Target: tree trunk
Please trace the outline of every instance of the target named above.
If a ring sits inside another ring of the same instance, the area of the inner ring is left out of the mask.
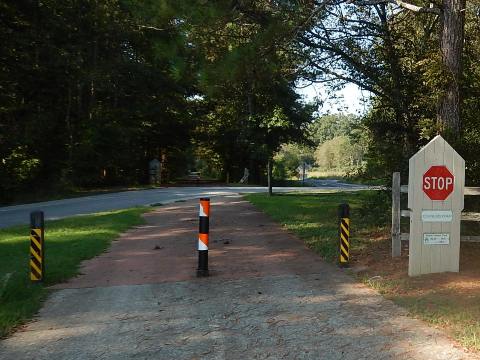
[[[90,76],[90,92],[89,115],[90,121],[93,117],[94,108],[96,103],[96,87],[95,80],[97,68],[98,48],[98,42],[96,38],[93,40],[92,59],[92,68]]]
[[[404,154],[411,154],[412,149],[416,149],[417,138],[412,136],[412,131],[407,131],[407,129],[413,129],[417,123],[413,123],[409,113],[409,98],[402,94],[402,90],[405,89],[405,82],[404,77],[400,63],[400,58],[396,50],[395,41],[392,37],[391,27],[394,26],[388,18],[386,4],[382,4],[377,8],[377,12],[380,18],[383,30],[384,38],[384,44],[386,51],[386,60],[389,66],[392,79],[391,87],[389,91],[394,108],[395,118],[397,124],[406,131],[400,132],[398,140],[402,143]]]
[[[72,91],[71,86],[69,83],[67,93],[67,99],[65,119],[67,132],[68,141],[67,145],[68,149],[68,172],[72,171],[73,167],[73,153],[74,139],[73,128],[71,118],[72,96]]]
[[[306,163],[307,162],[303,161],[303,167],[302,171],[303,169],[302,178],[302,186],[305,186],[306,172]]]
[[[465,12],[466,0],[443,0],[443,11],[441,21],[441,26],[440,45],[442,58],[442,62],[449,77],[449,83],[446,88],[444,93],[439,100],[437,112],[437,122],[440,132],[450,134],[458,140],[461,129],[461,107],[460,86],[462,71],[462,59],[464,36]]]
[[[267,172],[268,190],[268,195],[271,196],[273,195],[272,180],[272,162],[271,158],[269,158],[267,164]]]

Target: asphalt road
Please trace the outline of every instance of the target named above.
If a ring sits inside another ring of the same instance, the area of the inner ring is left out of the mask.
[[[30,212],[38,210],[44,211],[46,219],[56,219],[71,216],[128,208],[138,206],[146,206],[157,203],[166,204],[180,200],[193,199],[206,196],[216,196],[243,193],[250,193],[267,192],[267,187],[231,187],[220,186],[216,187],[175,187],[121,192],[51,201],[4,207],[0,207],[0,228],[28,223]],[[356,190],[368,188],[366,186],[342,183],[336,180],[312,180],[311,187],[288,187],[274,188],[274,192],[307,191],[312,191],[336,189],[341,190]]]

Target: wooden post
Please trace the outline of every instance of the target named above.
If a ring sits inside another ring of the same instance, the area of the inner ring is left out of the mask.
[[[400,198],[401,194],[401,181],[399,172],[394,172],[392,180],[392,225],[391,229],[392,241],[392,257],[397,257],[401,256],[401,231],[400,227],[401,215],[401,202]]]
[[[305,182],[306,168],[305,170],[306,165],[305,161],[303,161],[302,168],[302,186],[305,186]]]
[[[268,190],[268,196],[272,196],[273,195],[272,178],[272,159],[269,157],[267,164],[267,172]]]

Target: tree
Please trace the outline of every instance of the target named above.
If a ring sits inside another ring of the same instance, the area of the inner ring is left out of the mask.
[[[466,2],[465,0],[442,0],[440,46],[442,58],[442,62],[446,69],[447,81],[445,92],[441,97],[438,106],[437,118],[439,126],[441,132],[452,132],[454,137],[458,139],[462,128],[461,117],[461,97],[460,90],[462,78],[462,72],[464,35]]]
[[[439,131],[443,133],[451,133],[457,139],[459,138],[461,129],[460,110],[460,86],[462,71],[462,65],[466,2],[465,0],[442,0],[442,8],[435,7],[432,3],[429,7],[418,6],[399,0],[368,0],[354,2],[360,5],[376,5],[390,3],[397,5],[401,8],[418,13],[429,13],[440,17],[440,48],[442,64],[445,69],[445,75],[448,80],[445,88],[438,101],[437,120]]]
[[[0,140],[0,185],[6,197],[26,187],[35,190],[49,187],[113,185],[146,181],[148,159],[161,156],[169,161],[166,165],[167,171],[173,175],[184,161],[173,161],[183,156],[183,149],[189,146],[192,123],[188,100],[195,82],[191,50],[184,38],[181,27],[175,20],[175,13],[165,2],[153,0],[140,3],[126,0],[76,0],[62,2],[48,0],[28,2],[23,1],[13,2],[0,1],[0,36],[3,44],[0,56]],[[22,171],[22,182],[13,182],[19,164],[30,171]]]
[[[273,177],[279,180],[283,180],[299,176],[298,169],[304,162],[312,166],[314,162],[313,149],[308,146],[292,143],[287,144],[282,144],[279,150],[274,157]]]
[[[240,177],[244,167],[248,167],[255,180],[259,181],[266,165],[268,179],[271,169],[271,161],[274,153],[282,143],[303,138],[303,127],[310,119],[311,109],[300,102],[300,98],[294,91],[294,86],[297,76],[295,56],[283,48],[284,42],[279,40],[291,35],[293,28],[291,17],[298,17],[299,6],[285,3],[272,3],[267,1],[251,2],[239,2],[232,5],[228,0],[213,4],[204,4],[199,9],[198,4],[190,4],[191,8],[186,13],[185,23],[190,41],[201,55],[200,80],[198,89],[203,99],[206,111],[198,128],[198,138],[203,147],[210,146],[222,157],[224,177]]]
[[[360,126],[360,118],[353,115],[335,114],[331,115],[324,115],[314,120],[309,127],[309,133],[313,143],[317,146],[338,136],[345,135],[347,136]]]
[[[371,156],[397,156],[381,162],[385,165],[401,168],[427,137],[439,131],[451,139],[460,139],[461,122],[459,117],[461,100],[458,95],[461,83],[463,21],[462,0],[444,1],[441,8],[415,5],[395,0],[362,0],[357,1],[318,2],[310,23],[298,36],[298,52],[303,54],[305,65],[304,77],[314,82],[321,82],[335,88],[351,81],[372,94],[372,110],[367,119],[368,127],[373,138]]]
[[[358,173],[358,172],[363,164],[365,150],[361,143],[353,142],[348,136],[342,135],[326,141],[317,148],[314,155],[316,163],[320,169],[328,171],[329,170],[338,170],[347,173]]]

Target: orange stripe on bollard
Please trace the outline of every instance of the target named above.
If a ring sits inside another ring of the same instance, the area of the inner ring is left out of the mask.
[[[200,232],[199,236],[198,240],[199,240],[198,246],[198,250],[208,250],[209,238],[209,234],[201,234]]]
[[[202,216],[209,217],[210,213],[210,201],[201,199],[200,202],[200,211],[199,216]]]
[[[208,263],[208,256],[209,234],[209,225],[210,203],[210,198],[201,198],[199,206],[199,224],[198,247],[198,253],[199,257],[198,260],[197,277],[202,277],[209,276]]]

